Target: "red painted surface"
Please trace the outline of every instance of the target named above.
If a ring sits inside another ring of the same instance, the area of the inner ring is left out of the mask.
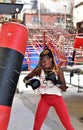
[[[11,109],[10,107],[6,106],[0,105],[0,130],[7,130],[7,128],[9,120]]]
[[[10,48],[16,50],[21,53],[24,54],[25,53],[26,45],[28,38],[28,33],[27,28],[24,28],[26,27],[18,23],[10,22],[8,23],[4,23],[1,28],[0,39],[0,47],[5,47]]]

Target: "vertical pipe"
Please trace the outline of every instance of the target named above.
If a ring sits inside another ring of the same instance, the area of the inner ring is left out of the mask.
[[[66,15],[67,11],[66,13],[67,6],[65,5],[64,5],[65,9],[65,28],[66,30],[66,26],[67,22],[66,24],[67,20],[67,13]]]
[[[38,0],[38,12],[39,24],[39,26],[41,22],[40,11],[40,0]]]

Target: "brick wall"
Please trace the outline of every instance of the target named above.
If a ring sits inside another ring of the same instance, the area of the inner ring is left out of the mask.
[[[58,14],[57,15],[49,14],[42,14],[40,15],[41,21],[41,23],[44,24],[44,23],[53,24],[57,22],[57,18],[58,18],[62,17],[60,18],[64,17],[63,18],[65,17]],[[32,21],[33,17],[38,17],[36,18],[40,17],[36,14],[25,14],[25,23],[33,23],[33,19]]]

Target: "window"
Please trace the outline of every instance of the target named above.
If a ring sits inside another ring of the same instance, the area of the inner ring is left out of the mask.
[[[33,16],[32,19],[32,23],[37,23],[38,25],[39,21],[39,17],[37,16]],[[40,22],[41,24],[41,20],[40,18]]]
[[[64,19],[62,18],[57,18],[56,21],[58,23],[63,23],[64,21]]]

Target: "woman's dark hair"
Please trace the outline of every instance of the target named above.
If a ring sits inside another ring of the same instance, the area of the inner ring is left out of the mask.
[[[48,49],[43,50],[40,54],[40,58],[41,58],[46,55],[50,57],[51,58],[53,58],[53,54],[51,50],[47,48]]]
[[[56,61],[55,61],[53,53],[51,49],[48,48],[44,50],[40,53],[40,59],[41,61],[41,57],[42,58],[47,55],[48,56],[50,57],[48,58],[52,58],[52,63],[56,70],[58,69],[57,66]],[[40,61],[39,62],[40,65]]]

